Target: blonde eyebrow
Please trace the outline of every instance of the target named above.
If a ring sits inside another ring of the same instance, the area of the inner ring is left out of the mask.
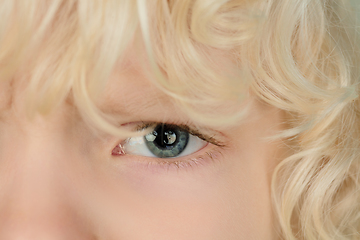
[[[135,96],[135,98],[133,94],[128,97],[122,97],[119,99],[109,99],[99,106],[99,109],[104,113],[112,116],[116,119],[123,120],[131,119],[131,121],[136,120],[143,121],[152,121],[152,122],[165,120],[170,118],[175,115],[179,114],[179,109],[171,100],[167,99],[163,96],[162,97],[154,96],[153,95],[145,98],[141,95]],[[125,101],[121,99],[130,99]]]
[[[158,101],[150,100],[151,101],[139,102],[128,101],[127,104],[120,104],[113,101],[112,101],[104,106],[99,107],[103,112],[108,114],[123,115],[125,116],[130,115],[139,115],[136,113],[141,112],[143,112],[148,109],[152,109],[157,107]]]

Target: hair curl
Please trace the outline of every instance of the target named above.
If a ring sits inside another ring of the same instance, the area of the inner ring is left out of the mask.
[[[81,0],[35,0],[27,1],[5,0],[0,2],[0,81],[23,80],[27,85],[27,109],[30,116],[36,113],[47,114],[69,97],[73,99],[85,120],[103,130],[115,134],[124,134],[111,121],[111,117],[101,112],[95,104],[113,69],[135,36],[141,35],[153,72],[152,81],[182,107],[194,120],[210,124],[234,124],[243,115],[242,104],[250,92],[256,94],[258,98],[286,112],[288,129],[278,134],[293,151],[292,155],[281,161],[274,173],[272,183],[272,196],[280,234],[285,239],[360,239],[360,103],[360,81],[359,26],[356,22],[354,9],[347,0],[177,0],[136,1],[130,0],[111,0],[103,1]],[[210,109],[223,106],[230,101],[240,106],[235,112],[225,108],[225,114],[213,113]],[[214,51],[230,60],[225,64],[220,64],[212,55]]]

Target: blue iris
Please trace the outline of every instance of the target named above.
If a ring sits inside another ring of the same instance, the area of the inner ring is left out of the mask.
[[[189,141],[189,133],[180,129],[180,128],[174,125],[164,124],[158,124],[154,130],[154,131],[144,136],[144,140],[149,150],[156,156],[160,158],[168,158],[175,157],[179,155],[183,152],[187,145]]]

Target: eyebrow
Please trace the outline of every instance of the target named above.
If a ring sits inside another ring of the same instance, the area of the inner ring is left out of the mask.
[[[120,82],[107,91],[104,92],[104,98],[101,99],[101,103],[99,108],[102,112],[113,115],[126,118],[129,116],[137,117],[148,116],[154,112],[158,112],[157,109],[161,108],[165,112],[170,112],[177,111],[177,109],[170,97],[163,93],[163,92],[152,86],[133,85],[128,86],[128,83],[122,84]]]
[[[146,100],[149,100],[147,101],[129,101],[125,102],[128,104],[119,104],[115,101],[113,101],[107,102],[105,106],[100,107],[101,111],[108,114],[111,114],[119,116],[134,116],[143,115],[138,113],[142,113],[158,107],[159,101],[154,99],[155,98],[151,98]]]

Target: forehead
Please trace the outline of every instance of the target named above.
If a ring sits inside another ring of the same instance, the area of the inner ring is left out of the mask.
[[[141,34],[136,32],[135,37],[122,56],[122,61],[116,64],[103,92],[97,102],[97,106],[105,112],[122,115],[122,117],[135,116],[140,119],[144,115],[150,116],[183,115],[175,100],[159,88],[159,83],[152,73],[143,43],[140,39]],[[153,61],[158,63],[168,81],[179,88],[186,86],[188,94],[183,97],[191,96],[195,100],[204,100],[203,96],[213,97],[213,104],[218,96],[230,99],[229,95],[234,94],[240,81],[232,81],[227,83],[221,79],[222,75],[231,75],[235,67],[228,67],[234,65],[233,59],[224,51],[214,48],[206,47],[198,43],[191,42],[182,49],[180,44],[186,36],[179,35],[170,42],[153,43],[153,49],[163,45],[171,50],[155,54]],[[65,18],[64,22],[59,23],[59,27],[52,27],[48,29],[49,38],[44,38],[44,43],[38,45],[43,46],[34,61],[35,75],[43,68],[47,69],[41,77],[42,84],[38,84],[35,95],[41,106],[54,96],[50,93],[42,95],[38,92],[56,92],[63,91],[62,95],[58,93],[59,99],[64,99],[66,94],[71,96],[74,83],[78,80],[68,81],[69,77],[77,78],[67,73],[63,76],[58,75],[69,69],[77,75],[79,70],[74,67],[77,63],[81,66],[84,54],[90,57],[84,61],[90,71],[89,77],[91,77],[91,66],[102,65],[98,59],[114,59],[117,52],[105,51],[101,57],[96,59],[97,55],[92,53],[97,47],[86,52],[78,52],[73,46],[82,36],[74,36],[64,39],[69,42],[61,41],[63,37],[81,30],[74,26],[70,26]],[[105,34],[95,41],[94,45],[99,45],[97,49],[105,49],[101,40],[105,39]],[[106,30],[98,28],[97,34],[101,35]],[[114,39],[108,42],[117,42],[122,36],[118,35],[119,39]],[[212,111],[216,107],[209,105],[208,111]],[[73,16],[74,12],[69,10],[69,16]],[[56,48],[63,49],[64,51],[55,50]],[[47,68],[47,63],[52,68]],[[33,79],[27,80],[34,83]],[[59,85],[65,90],[60,90]],[[86,39],[90,42],[94,39]],[[115,56],[107,56],[113,53]],[[104,78],[98,81],[105,81]],[[229,106],[229,101],[225,104]],[[222,109],[217,107],[217,111]],[[55,46],[52,41],[56,42]],[[78,58],[79,60],[71,61]],[[69,84],[70,88],[66,89]]]
[[[134,38],[126,50],[120,61],[116,65],[114,69],[103,93],[99,99],[99,108],[108,113],[119,114],[123,118],[153,118],[158,121],[162,121],[159,116],[164,120],[177,118],[184,119],[188,118],[178,103],[182,101],[175,100],[171,92],[168,95],[166,88],[158,82],[151,67],[150,61],[154,61],[154,59],[149,60],[143,41],[139,38]],[[233,59],[221,51],[214,49],[204,49],[212,58],[212,62],[217,65],[219,71],[229,69],[229,65],[233,65]],[[169,79],[168,70],[158,66],[165,79],[171,85],[173,79]],[[192,79],[185,79],[183,84],[185,86],[201,80],[193,77]],[[226,107],[232,107],[231,104],[238,106],[238,102],[232,102],[226,101]],[[209,106],[212,110],[221,111],[217,106]],[[202,89],[198,89],[199,96],[205,93],[201,93]],[[221,90],[219,87],[213,91]],[[203,83],[205,88],[207,83]],[[181,84],[179,87],[182,88]]]
[[[138,35],[131,42],[124,52],[124,53],[116,64],[112,72],[103,92],[97,100],[97,106],[104,112],[117,117],[121,122],[144,121],[164,122],[171,121],[178,119],[183,122],[187,119],[186,115],[181,109],[173,98],[160,89],[154,74],[142,40]],[[165,78],[166,72],[162,70]]]
[[[148,66],[141,58],[143,56],[135,56],[130,54],[125,57],[124,62],[118,65],[114,70],[107,84],[103,93],[99,99],[99,108],[105,112],[120,115],[124,118],[147,116],[154,116],[163,115],[166,113],[173,114],[177,112],[176,105],[172,99],[157,87],[151,79],[152,75],[150,74]]]

